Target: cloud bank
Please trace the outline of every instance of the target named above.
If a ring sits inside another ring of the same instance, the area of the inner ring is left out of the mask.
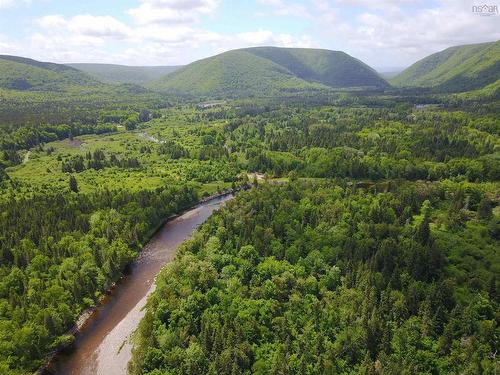
[[[229,19],[223,15],[223,0],[137,0],[135,5],[112,14],[95,14],[91,12],[73,15],[49,14],[38,17],[34,20],[27,36],[23,38],[14,38],[0,34],[0,53],[9,53],[58,62],[103,62],[138,65],[156,65],[183,64],[230,49],[261,45],[271,45],[289,47],[317,47],[342,50],[374,66],[405,66],[429,54],[454,45],[496,40],[500,39],[499,16],[481,17],[471,11],[473,2],[466,0],[439,0],[431,3],[425,0],[348,0],[253,0],[254,14],[247,14],[247,20],[238,28],[238,19]],[[30,0],[0,0],[0,8],[26,6]],[[220,25],[226,22],[231,22],[238,32],[227,32]],[[264,22],[269,19],[280,25],[275,27]]]

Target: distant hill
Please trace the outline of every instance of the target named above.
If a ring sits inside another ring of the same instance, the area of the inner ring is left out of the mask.
[[[500,41],[495,42],[467,45],[452,47],[431,55],[417,62],[389,81],[392,85],[400,87],[427,87],[449,92],[459,92],[472,90],[484,87],[493,83],[500,78]]]
[[[43,62],[21,57],[4,55],[0,55],[0,88],[27,91],[64,91],[70,87],[79,86],[96,86],[101,84],[98,81],[85,73],[66,65]]]
[[[383,79],[370,67],[358,60],[342,52],[316,49],[294,49],[271,47],[257,47],[230,51],[192,63],[150,84],[152,89],[195,95],[226,96],[232,96],[265,95],[280,92],[288,92],[308,90],[319,90],[357,88],[384,88],[388,86],[387,82]]]
[[[457,94],[456,94],[459,98],[470,101],[478,101],[482,102],[491,101],[500,101],[500,78],[498,80],[482,88]]]
[[[67,64],[67,65],[84,72],[104,83],[117,84],[127,83],[139,85],[145,85],[150,82],[158,79],[181,68],[183,66],[131,66],[108,64],[97,64],[77,63]]]

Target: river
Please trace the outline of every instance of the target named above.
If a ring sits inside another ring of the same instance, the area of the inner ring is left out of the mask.
[[[127,371],[127,365],[131,357],[132,346],[129,339],[144,314],[143,308],[146,303],[148,295],[152,293],[155,287],[154,280],[156,275],[164,265],[173,259],[177,246],[190,237],[197,227],[205,221],[211,214],[232,196],[223,196],[208,201],[167,222],[155,235],[133,263],[129,274],[120,282],[107,299],[96,311],[90,320],[76,336],[74,348],[69,354],[61,355],[56,359],[47,373],[61,375],[125,375]]]

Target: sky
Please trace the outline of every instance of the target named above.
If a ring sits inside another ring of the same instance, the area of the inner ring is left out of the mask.
[[[495,11],[488,16],[472,11],[474,5],[500,6],[500,1],[438,0],[205,0],[0,0],[0,54],[8,54],[61,63],[87,62],[112,63],[131,65],[181,65],[231,49],[263,45],[290,47],[323,48],[343,51],[380,70],[405,67],[430,54],[454,45],[500,40],[500,15]]]

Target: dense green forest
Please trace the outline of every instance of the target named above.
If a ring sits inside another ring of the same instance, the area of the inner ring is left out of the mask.
[[[29,196],[13,196],[3,199],[0,205],[0,370],[1,374],[18,373],[35,369],[42,364],[47,352],[69,343],[74,338],[66,333],[73,325],[77,317],[84,309],[95,305],[98,300],[121,275],[126,266],[165,218],[194,203],[197,199],[195,191],[186,187],[167,187],[136,192],[101,190],[88,194],[78,194],[78,186],[70,183],[65,191],[54,193],[35,193]]]
[[[64,173],[73,171],[80,174],[83,180],[96,177],[91,171],[103,169],[102,174],[109,171],[104,167],[89,168],[92,155],[103,150],[109,167],[112,159],[137,159],[143,170],[127,172],[129,177],[150,167],[149,177],[162,176],[167,183],[170,179],[206,183],[219,181],[232,182],[240,171],[267,173],[271,177],[286,177],[291,170],[304,177],[325,178],[344,177],[362,180],[406,179],[411,180],[426,179],[432,181],[448,178],[471,181],[498,181],[500,174],[499,164],[498,113],[481,114],[461,111],[446,111],[430,108],[420,110],[408,105],[394,105],[383,108],[323,106],[300,109],[288,106],[224,106],[199,111],[188,107],[143,115],[125,111],[104,114],[101,118],[115,123],[104,123],[92,127],[46,126],[43,132],[22,128],[11,133],[3,143],[5,163],[9,160],[21,162],[23,145],[41,145],[31,151],[31,163],[11,169],[11,176],[14,180],[21,179],[29,185],[38,184],[32,173],[37,169],[44,182],[64,183]],[[83,137],[76,143],[61,142],[43,146],[43,139],[57,139],[76,133],[111,133],[104,135]],[[126,126],[133,131],[125,132]]]
[[[476,116],[461,112],[423,111],[399,108],[390,109],[348,108],[326,108],[306,110],[288,109],[283,117],[279,111],[266,113],[255,117],[249,124],[239,118],[227,124],[226,131],[235,149],[245,153],[248,169],[265,171],[278,176],[292,170],[308,177],[345,177],[371,179],[388,179],[401,178],[413,180],[420,179],[436,180],[455,177],[465,178],[470,181],[499,179],[498,128],[498,115]]]
[[[130,367],[133,374],[435,374],[442,373],[493,374],[497,372],[499,279],[499,213],[492,214],[491,199],[498,196],[498,191],[485,184],[453,183],[405,183],[359,189],[340,181],[313,183],[294,180],[283,186],[266,184],[240,195],[206,222],[193,239],[180,248],[177,258],[162,271],[157,280],[157,289],[149,301],[147,313],[137,332],[134,360]]]
[[[187,267],[185,259],[202,263],[204,276],[212,277],[198,284],[190,270],[171,278],[163,276],[140,331],[133,370],[137,373],[159,372],[184,373],[280,373],[285,363],[290,363],[289,372],[301,373],[374,371],[381,366],[392,374],[400,367],[424,372],[435,367],[448,374],[465,365],[464,357],[473,356],[470,373],[493,371],[492,353],[498,342],[496,285],[498,272],[499,114],[485,106],[460,110],[385,98],[345,96],[343,105],[298,105],[280,102],[250,101],[221,102],[204,110],[188,104],[160,109],[148,107],[95,111],[88,122],[70,121],[56,125],[14,125],[2,127],[1,223],[0,310],[0,367],[4,373],[23,374],[36,368],[51,350],[72,342],[66,333],[82,310],[95,304],[140,249],[162,220],[203,196],[245,182],[247,172],[261,172],[270,183],[246,193],[207,224],[171,267]],[[234,329],[235,307],[246,306],[240,331]],[[210,256],[202,248],[217,243]],[[317,311],[316,323],[312,324],[309,311]],[[163,295],[167,289],[181,294]],[[463,327],[471,313],[475,319]],[[356,306],[364,306],[360,317]]]
[[[0,88],[0,120],[2,124],[1,128],[15,126],[20,127],[28,125],[53,124],[55,125],[68,122],[72,123],[95,124],[99,119],[102,113],[117,110],[133,110],[165,108],[177,102],[174,98],[159,95],[139,86],[124,84],[119,86],[103,85],[91,88],[79,87],[72,87],[62,93],[50,91],[20,91]]]
[[[146,87],[130,84],[109,85],[71,67],[9,56],[0,56],[0,374],[19,375],[33,373],[55,349],[70,346],[74,339],[68,332],[84,309],[97,305],[166,218],[219,191],[242,186],[249,188],[202,226],[158,278],[158,284],[135,338],[134,359],[129,368],[133,374],[450,374],[494,374],[500,371],[497,354],[499,348],[500,128],[498,70],[492,71],[497,79],[474,86],[475,90],[451,94],[441,89],[421,87],[390,88],[370,67],[342,52],[298,49],[257,48],[233,51],[191,64]],[[470,66],[474,48],[451,52],[451,65],[465,55]],[[108,74],[131,75],[119,67]]]

